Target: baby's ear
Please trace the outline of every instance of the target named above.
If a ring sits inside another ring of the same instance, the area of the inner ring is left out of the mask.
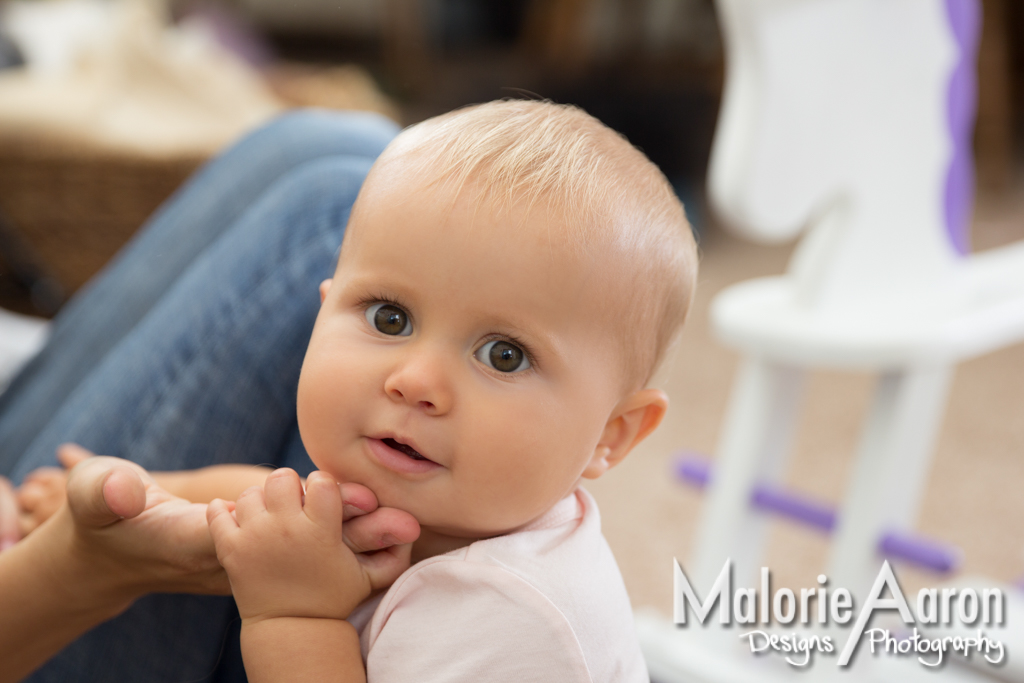
[[[333,279],[326,279],[320,283],[319,288],[321,302],[322,304],[325,299],[328,291],[332,283]]]
[[[630,451],[659,425],[667,409],[668,403],[668,396],[662,390],[649,388],[637,391],[624,398],[616,407],[606,425],[605,429],[590,461],[581,475],[586,478],[595,479],[620,462]]]

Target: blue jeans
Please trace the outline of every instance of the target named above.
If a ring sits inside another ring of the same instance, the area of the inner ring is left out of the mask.
[[[130,459],[151,470],[190,469],[223,462],[286,465],[306,474],[313,468],[298,436],[294,404],[299,371],[319,305],[318,283],[331,276],[351,206],[374,159],[398,131],[393,124],[374,115],[309,112],[290,114],[255,132],[202,169],[164,205],[106,269],[77,294],[54,321],[51,340],[0,397],[0,471],[17,482],[33,468],[55,464],[55,446],[71,440],[96,452]],[[231,598],[158,595],[139,600],[128,612],[84,635],[28,679],[33,681],[106,680],[143,681],[244,680],[235,647],[221,650],[236,614]]]

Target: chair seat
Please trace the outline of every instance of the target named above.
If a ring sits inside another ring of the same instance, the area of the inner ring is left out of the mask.
[[[1024,340],[1024,243],[980,253],[965,260],[962,270],[962,295],[953,302],[937,291],[933,302],[872,316],[856,315],[823,307],[811,308],[800,302],[793,277],[785,276],[754,279],[727,288],[712,302],[711,317],[715,333],[723,343],[754,356],[797,366],[874,370],[953,363]]]

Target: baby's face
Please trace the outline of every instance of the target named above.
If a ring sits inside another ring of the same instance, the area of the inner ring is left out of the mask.
[[[610,415],[622,397],[622,356],[608,299],[614,295],[618,263],[611,249],[576,257],[565,245],[559,214],[536,205],[527,216],[471,203],[435,188],[419,186],[393,173],[372,175],[354,212],[336,277],[321,288],[324,300],[304,363],[297,399],[301,435],[314,464],[343,481],[362,483],[375,492],[381,504],[410,511],[427,530],[472,538],[503,533],[537,518],[575,487],[581,477],[602,473],[600,442]]]

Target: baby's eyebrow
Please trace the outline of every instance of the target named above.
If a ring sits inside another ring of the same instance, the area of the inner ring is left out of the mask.
[[[398,298],[411,305],[415,292],[415,288],[403,285],[403,283],[381,278],[377,274],[369,273],[365,275],[358,275],[346,277],[345,282],[345,288],[351,295],[363,298],[385,296]]]

